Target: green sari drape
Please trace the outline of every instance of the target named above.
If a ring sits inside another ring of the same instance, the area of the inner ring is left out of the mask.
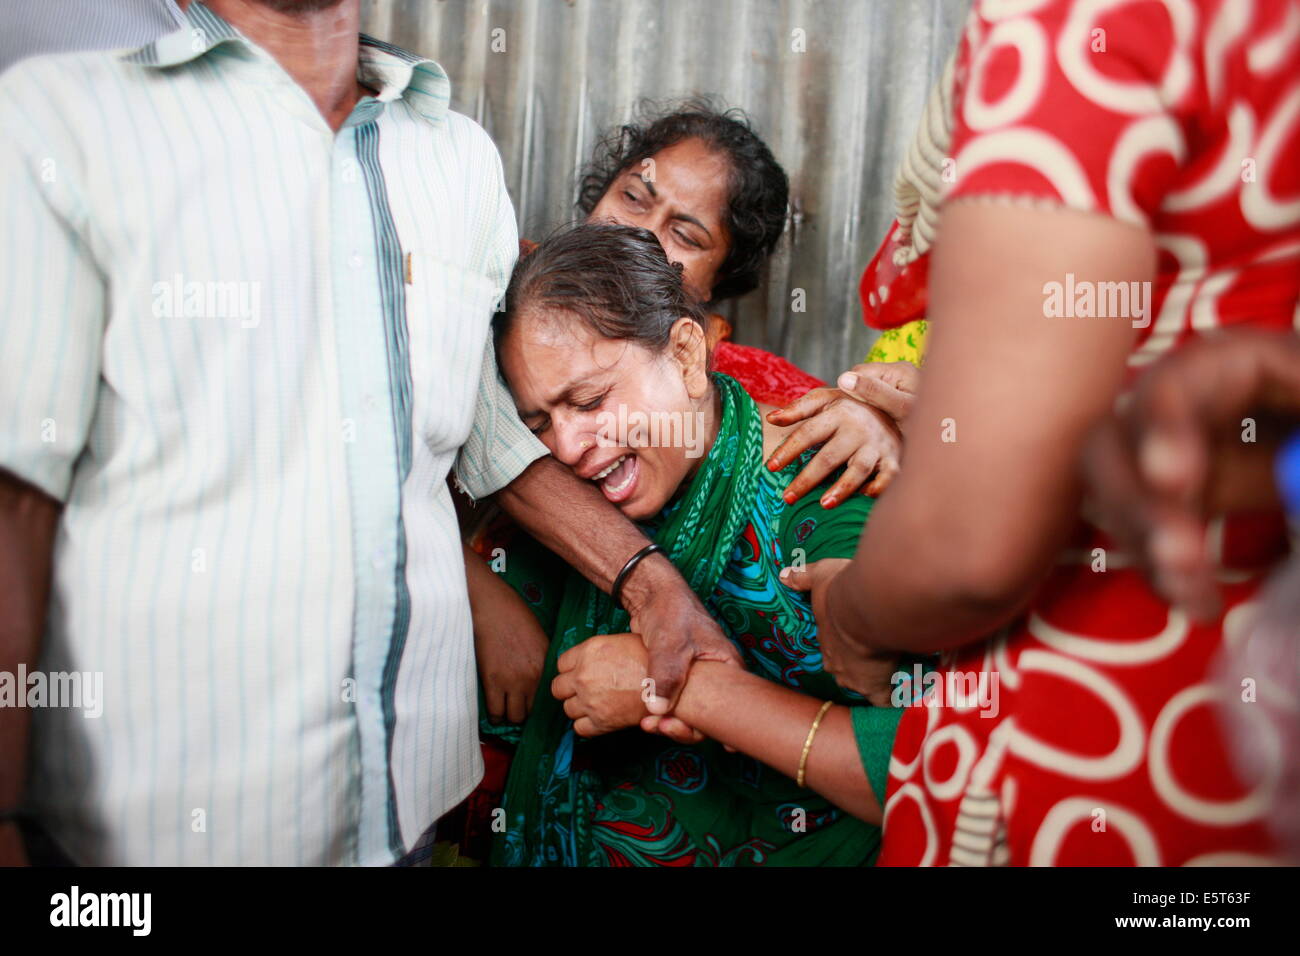
[[[508,832],[494,844],[493,862],[497,865],[593,865],[597,863],[591,829],[600,782],[597,772],[574,764],[575,750],[600,741],[580,741],[561,705],[548,691],[561,654],[595,634],[627,632],[630,618],[602,591],[573,571],[565,588],[534,708],[524,727],[507,782],[504,805]],[[718,437],[682,498],[652,535],[702,601],[716,586],[753,505],[763,450],[761,420],[757,408],[733,378],[716,374],[713,379],[722,399]]]
[[[634,728],[587,741],[577,737],[560,704],[548,693],[559,655],[594,634],[627,631],[628,615],[574,571],[563,580],[549,650],[533,711],[523,729],[504,794],[506,832],[496,836],[493,865],[587,865],[656,863],[670,865],[749,862],[860,865],[870,860],[879,841],[879,830],[840,812],[822,798],[741,754],[729,754],[713,741],[686,748]],[[793,686],[849,706],[864,703],[820,672],[815,642],[805,645],[802,628],[810,625],[785,616],[786,599],[773,596],[775,569],[757,555],[750,543],[736,551],[742,536],[754,534],[754,522],[769,526],[780,493],[762,465],[762,425],[757,407],[732,378],[715,375],[722,405],[718,438],[683,496],[647,527],[707,607],[717,587],[744,594],[755,623],[782,621],[786,644],[801,656]],[[827,517],[845,525],[844,536],[855,540],[869,501],[863,498],[855,519],[833,512]],[[738,559],[750,576],[719,584]],[[807,816],[807,833],[795,824],[800,816]],[[891,714],[869,715],[895,724]]]

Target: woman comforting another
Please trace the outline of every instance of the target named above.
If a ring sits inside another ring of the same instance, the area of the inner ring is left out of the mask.
[[[873,499],[853,495],[833,512],[809,502],[787,505],[783,493],[811,452],[776,472],[764,465],[779,437],[744,390],[729,376],[711,373],[704,315],[656,238],[644,229],[586,224],[552,238],[519,262],[495,327],[499,361],[523,418],[559,460],[596,485],[671,558],[743,655],[744,669],[706,660],[694,663],[674,714],[709,739],[690,746],[636,729],[647,713],[646,650],[616,600],[539,551],[511,550],[504,577],[527,601],[551,640],[541,686],[514,757],[504,799],[507,828],[494,849],[494,863],[510,865],[594,865],[869,864],[879,846],[880,797],[899,711],[889,707],[888,664],[883,664],[869,699],[839,688],[826,670],[807,597],[782,586],[777,575],[787,563],[850,557]],[[612,430],[618,421],[659,423],[619,444]]]
[[[736,379],[763,410],[770,425],[786,427],[785,441],[771,444],[768,466],[776,470],[801,459],[805,470],[785,487],[785,501],[792,502],[817,489],[820,502],[827,509],[852,498],[861,487],[870,495],[881,495],[900,469],[902,440],[898,422],[910,407],[915,371],[909,366],[857,367],[863,382],[875,387],[860,402],[837,389],[829,389],[775,354],[727,341],[731,326],[712,310],[725,300],[753,291],[784,230],[789,191],[786,173],[740,110],[722,110],[699,98],[613,128],[600,139],[578,182],[578,208],[588,222],[643,227],[656,235],[670,261],[680,265],[684,290],[705,309],[704,326],[714,369]],[[521,722],[532,704],[546,644],[524,608],[481,558],[501,548],[512,552],[520,538],[509,523],[481,519],[466,559],[485,712],[492,718]],[[498,774],[490,772],[480,802],[494,807]],[[526,256],[536,244],[523,241],[520,252]],[[806,457],[802,452],[815,445],[819,454]],[[901,374],[909,388],[893,386]]]

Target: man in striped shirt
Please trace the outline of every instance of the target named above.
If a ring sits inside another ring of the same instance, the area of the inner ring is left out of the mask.
[[[473,643],[449,474],[475,499],[492,494],[532,533],[605,588],[646,541],[595,489],[552,460],[519,420],[496,371],[488,324],[517,254],[516,224],[496,151],[481,129],[448,109],[449,79],[435,63],[358,34],[359,0],[213,0],[188,6],[186,26],[133,52],[34,57],[0,76],[0,218],[8,232],[0,281],[0,675],[81,676],[103,692],[95,709],[31,694],[0,710],[0,863],[24,859],[17,823],[39,823],[78,863],[381,864],[401,859],[479,780]],[[638,564],[623,589],[667,710],[693,657],[735,660],[734,651],[666,559],[655,554]]]

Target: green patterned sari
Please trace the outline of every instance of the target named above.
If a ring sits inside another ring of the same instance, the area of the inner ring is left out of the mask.
[[[559,655],[592,635],[627,631],[629,615],[613,606],[608,596],[529,540],[509,550],[506,578],[527,600],[552,638],[533,711],[523,728],[503,798],[507,831],[495,838],[493,865],[726,865],[749,864],[867,865],[875,858],[880,832],[758,761],[711,742],[688,747],[633,728],[590,740],[578,739],[559,702],[548,693]],[[796,505],[786,505],[780,495],[808,457],[775,474],[764,468],[762,425],[757,407],[733,378],[714,375],[723,408],[717,440],[684,494],[644,528],[668,555],[741,652],[749,670],[808,695],[850,706],[868,776],[879,797],[883,791],[889,751],[900,711],[872,707],[854,693],[843,691],[823,669],[814,619],[805,595],[786,589],[776,577],[785,562],[851,556],[872,500],[858,495],[831,512],[822,510],[814,493]]]

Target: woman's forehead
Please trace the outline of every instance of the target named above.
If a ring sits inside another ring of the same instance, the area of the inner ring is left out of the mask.
[[[618,362],[626,354],[633,343],[626,340],[609,338],[600,334],[575,312],[561,308],[541,306],[523,308],[511,331],[513,342],[526,356],[530,353],[536,358],[543,354],[557,363],[568,363],[574,369],[600,370]]]
[[[662,199],[693,207],[720,216],[726,203],[729,166],[727,158],[698,138],[691,138],[661,149],[646,160],[632,164],[627,171],[641,180]]]
[[[552,348],[574,348],[591,344],[595,333],[575,312],[555,306],[536,304],[523,304],[511,330],[522,340],[531,345]]]

